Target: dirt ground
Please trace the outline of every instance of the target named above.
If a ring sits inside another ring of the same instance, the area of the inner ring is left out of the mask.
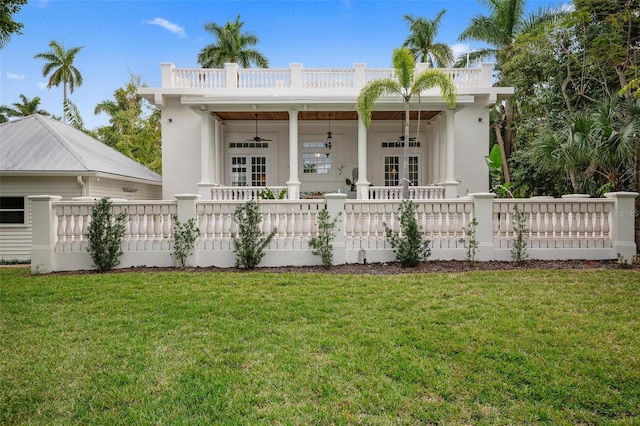
[[[521,263],[492,261],[488,262],[442,261],[434,260],[423,262],[414,268],[403,268],[396,262],[384,263],[350,264],[333,266],[329,269],[319,266],[259,267],[254,269],[253,272],[277,273],[287,273],[291,272],[304,273],[353,274],[381,275],[423,273],[455,273],[473,271],[520,270],[533,269],[547,269],[551,270],[568,269],[627,269],[640,272],[640,263],[624,266],[613,260],[600,261],[576,260],[558,261],[528,260]],[[171,268],[135,267],[113,270],[109,273],[129,272],[177,271],[196,272],[232,272],[243,273],[248,271],[235,268],[216,268],[212,267],[200,268]],[[95,271],[75,271],[71,272],[55,272],[59,274],[72,274],[95,273]]]

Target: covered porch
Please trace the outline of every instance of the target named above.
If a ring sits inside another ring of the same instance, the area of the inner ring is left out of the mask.
[[[405,172],[402,168],[405,143],[402,124],[404,114],[401,110],[375,111],[372,116],[372,125],[366,129],[357,111],[289,109],[285,111],[211,111],[204,104],[193,108],[201,117],[199,193],[204,200],[236,200],[256,198],[285,197],[292,200],[321,197],[324,193],[341,192],[357,199],[402,199],[401,186]],[[411,129],[408,142],[409,168],[406,173],[410,182],[410,197],[414,199],[450,199],[459,196],[455,170],[455,110],[430,110],[410,112]]]

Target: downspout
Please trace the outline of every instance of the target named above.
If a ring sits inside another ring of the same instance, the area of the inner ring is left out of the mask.
[[[77,181],[81,188],[81,197],[86,197],[86,185],[83,180],[82,177],[83,176],[77,176]]]

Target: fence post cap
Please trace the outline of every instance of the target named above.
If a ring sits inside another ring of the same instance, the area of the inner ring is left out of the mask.
[[[610,193],[606,193],[603,195],[607,198],[634,198],[638,196],[640,194],[637,192],[608,192]]]
[[[62,199],[62,197],[60,196],[46,195],[31,195],[27,197],[27,198],[32,201],[58,201]]]
[[[183,193],[185,194],[177,194],[173,196],[178,200],[195,200],[201,197],[201,195],[197,194]]]

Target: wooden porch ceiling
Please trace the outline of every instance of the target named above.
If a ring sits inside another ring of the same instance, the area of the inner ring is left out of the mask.
[[[255,120],[257,114],[258,120],[288,120],[289,116],[287,111],[280,111],[266,112],[215,112],[215,114],[225,121],[236,120]],[[307,120],[311,121],[322,120],[346,120],[353,121],[357,120],[357,112],[353,111],[300,111],[298,116],[299,120]],[[372,120],[401,120],[404,111],[374,111],[372,114]],[[440,111],[420,111],[420,120],[429,120],[437,115]],[[417,120],[418,116],[418,111],[410,111],[410,120]]]

